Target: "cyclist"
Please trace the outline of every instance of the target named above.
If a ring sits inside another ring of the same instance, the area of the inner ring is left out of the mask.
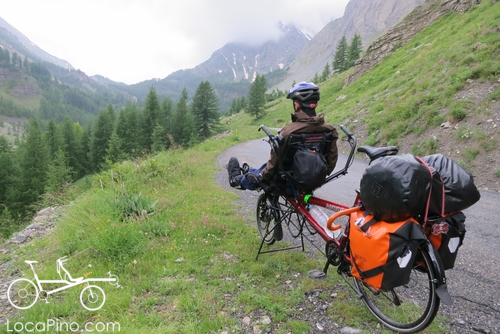
[[[287,99],[291,99],[293,103],[294,112],[291,116],[292,123],[285,125],[280,132],[286,144],[289,135],[293,133],[320,133],[332,131],[334,136],[330,151],[325,154],[327,165],[327,173],[330,174],[335,167],[338,157],[338,151],[336,141],[338,138],[338,134],[334,126],[325,122],[323,114],[316,115],[316,110],[320,97],[319,89],[314,83],[306,82],[300,82],[291,89],[287,95]],[[278,156],[272,150],[269,160],[259,168],[252,168],[244,174],[236,157],[231,157],[227,165],[230,186],[235,188],[242,189],[255,190],[261,188],[262,183],[269,184],[276,172]],[[279,148],[278,154],[282,155],[284,150],[284,146]]]

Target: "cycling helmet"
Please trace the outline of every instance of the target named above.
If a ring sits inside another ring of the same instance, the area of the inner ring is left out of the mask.
[[[309,101],[319,101],[320,97],[319,88],[313,83],[303,81],[297,84],[290,90],[288,96],[287,94],[287,99],[298,100],[302,102]]]

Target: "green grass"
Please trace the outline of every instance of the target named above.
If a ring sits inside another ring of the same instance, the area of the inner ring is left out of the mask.
[[[76,187],[56,202],[68,204],[53,234],[28,246],[17,248],[14,254],[2,255],[3,260],[16,259],[9,273],[19,269],[28,277],[33,277],[23,262],[27,259],[40,261],[35,265],[40,278],[56,279],[55,260],[63,256],[69,256],[67,267],[74,276],[105,277],[108,270],[119,276],[122,287],[118,289],[108,284],[101,284],[107,296],[105,307],[95,312],[84,311],[79,302],[80,288],[73,288],[58,294],[47,304],[39,302],[9,322],[21,321],[21,316],[33,322],[55,319],[83,324],[89,321],[119,322],[123,333],[192,333],[245,332],[242,317],[256,313],[270,316],[273,327],[279,321],[278,333],[300,333],[315,329],[300,319],[300,310],[314,307],[306,298],[307,293],[321,289],[321,300],[329,300],[333,292],[338,293],[328,310],[328,317],[342,326],[354,326],[368,333],[379,325],[349,287],[331,270],[327,281],[319,282],[307,278],[306,271],[323,266],[322,262],[296,251],[263,255],[256,261],[259,239],[256,227],[248,223],[235,205],[236,195],[214,184],[215,159],[223,150],[243,141],[264,136],[256,130],[260,124],[278,128],[290,121],[291,101],[282,99],[268,106],[266,115],[256,120],[243,113],[231,116],[230,126],[222,119],[224,130],[231,129],[233,133],[222,139],[213,139],[187,150],[175,150],[113,166],[109,170],[77,182]],[[423,134],[428,127],[436,127],[449,118],[460,119],[478,111],[466,104],[455,102],[454,95],[471,79],[487,82],[497,80],[500,70],[500,60],[497,56],[500,43],[497,30],[500,3],[486,0],[469,13],[449,14],[422,31],[407,45],[401,45],[381,63],[350,86],[344,87],[345,73],[330,78],[321,85],[322,96],[318,111],[325,113],[329,123],[346,125],[352,130],[364,122],[368,130],[364,144],[396,144],[400,138],[410,133]],[[479,145],[469,145],[461,164],[468,165],[481,152],[498,148],[498,140],[494,139],[485,144],[487,138],[477,131],[464,129],[458,136]],[[416,144],[413,154],[421,155],[434,153],[438,143],[433,137]],[[426,332],[443,332],[447,319],[438,319]],[[489,96],[490,100],[499,99],[496,91]],[[47,198],[46,205],[57,198]],[[260,324],[262,330],[269,326]]]

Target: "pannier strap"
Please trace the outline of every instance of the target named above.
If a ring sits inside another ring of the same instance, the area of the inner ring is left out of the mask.
[[[373,218],[368,222],[366,223],[360,228],[362,232],[366,233],[369,228],[377,222],[378,221],[374,218]]]

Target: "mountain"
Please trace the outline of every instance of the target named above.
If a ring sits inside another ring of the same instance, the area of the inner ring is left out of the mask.
[[[425,1],[423,0],[351,0],[347,5],[343,16],[329,23],[319,32],[314,37],[304,48],[290,66],[285,79],[276,86],[280,89],[287,89],[291,87],[292,83],[312,79],[316,72],[320,74],[327,63],[332,61],[337,46],[342,36],[346,36],[349,43],[355,34],[360,34],[365,48],[378,37],[401,20],[414,9]]]
[[[270,40],[260,45],[254,46],[243,43],[229,43],[214,52],[208,60],[191,69],[180,70],[173,73],[161,80],[148,80],[126,88],[129,93],[144,97],[150,87],[154,85],[158,93],[176,100],[185,86],[191,97],[201,81],[209,81],[219,94],[223,106],[228,107],[234,98],[248,94],[249,85],[257,74],[267,74],[269,84],[279,82],[285,73],[286,69],[309,41],[311,37],[300,31],[294,26],[286,26],[280,23],[279,28],[282,35],[276,40]]]
[[[110,103],[118,108],[125,105],[132,97],[122,90],[110,86],[106,86],[91,78],[81,71],[75,69],[66,61],[58,58],[46,52],[38,47],[19,31],[0,17],[0,115],[11,117],[20,121],[35,116],[45,119],[53,118],[58,121],[62,120],[65,116],[69,116],[75,121],[86,123],[93,120],[100,110],[105,109]]]
[[[30,40],[14,27],[12,26],[6,21],[0,17],[0,45],[7,48],[9,50],[15,50],[19,54],[30,58],[48,62],[67,70],[75,69],[67,61],[60,59],[46,52],[30,41]]]

